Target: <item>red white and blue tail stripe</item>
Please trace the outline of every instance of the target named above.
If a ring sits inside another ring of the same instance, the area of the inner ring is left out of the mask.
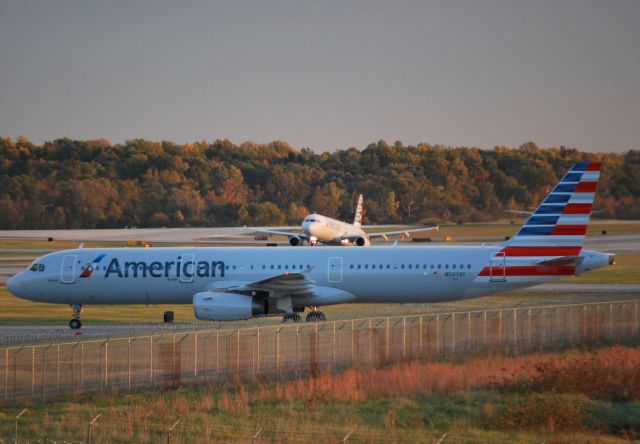
[[[591,213],[601,169],[601,162],[582,162],[574,165],[564,176],[515,235],[501,246],[501,250],[494,256],[492,263],[481,272],[480,276],[503,276],[507,279],[511,276],[524,276],[533,277],[574,275],[576,260],[582,249],[589,219]]]
[[[505,256],[549,256],[551,252],[553,256],[564,256],[578,254],[582,248],[600,174],[601,162],[584,162],[575,164],[563,177],[513,238],[505,243]]]

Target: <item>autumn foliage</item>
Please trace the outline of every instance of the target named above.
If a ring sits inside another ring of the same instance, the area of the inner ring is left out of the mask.
[[[505,217],[505,210],[526,210],[537,205],[570,165],[579,161],[603,161],[603,173],[595,205],[599,217],[640,218],[640,151],[630,151],[625,154],[585,153],[566,148],[540,149],[532,142],[515,149],[500,146],[490,150],[462,147],[452,148],[425,144],[406,146],[399,142],[390,145],[383,141],[371,144],[363,150],[352,148],[317,155],[307,149],[298,150],[281,141],[264,144],[249,142],[236,145],[228,140],[180,145],[165,141],[161,143],[137,139],[114,145],[105,140],[82,141],[62,139],[35,145],[25,138],[15,140],[0,138],[0,229],[145,227],[156,226],[219,226],[296,224],[311,211],[350,220],[358,193],[365,194],[365,223],[425,223],[437,221],[487,221]]]

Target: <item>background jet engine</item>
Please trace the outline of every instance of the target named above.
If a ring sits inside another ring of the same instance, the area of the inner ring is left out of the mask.
[[[291,246],[297,246],[302,245],[302,239],[298,236],[293,236],[289,237],[289,242]]]
[[[357,237],[354,241],[355,245],[360,246],[369,246],[370,244],[370,240],[366,237],[360,236],[362,237]]]

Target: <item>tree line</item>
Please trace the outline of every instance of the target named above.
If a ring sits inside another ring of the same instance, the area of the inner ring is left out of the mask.
[[[297,150],[281,140],[266,144],[247,142],[237,145],[228,140],[181,144],[134,139],[121,144],[112,144],[105,140],[80,141],[63,138],[37,145],[20,136],[17,140],[0,137],[0,229],[218,226],[298,224],[306,214],[316,212],[350,221],[358,193],[365,194],[364,222],[373,224],[489,221],[507,217],[504,210],[527,210],[535,207],[571,164],[581,161],[602,161],[603,170],[595,205],[598,217],[632,219],[640,218],[640,151],[632,150],[622,154],[587,153],[564,147],[543,149],[531,142],[517,148],[499,147],[489,150],[465,147],[448,147],[425,144],[406,146],[399,142],[392,144],[380,141],[360,150],[353,148],[317,154],[308,149]]]

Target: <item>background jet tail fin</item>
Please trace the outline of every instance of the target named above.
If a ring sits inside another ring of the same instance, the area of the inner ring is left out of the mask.
[[[574,256],[579,254],[583,246],[588,223],[591,213],[601,169],[601,162],[582,162],[576,164],[567,172],[520,229],[515,236],[503,244],[503,251],[505,256]]]
[[[361,226],[362,222],[363,202],[363,196],[361,193],[358,198],[355,215],[353,225],[358,227]]]

